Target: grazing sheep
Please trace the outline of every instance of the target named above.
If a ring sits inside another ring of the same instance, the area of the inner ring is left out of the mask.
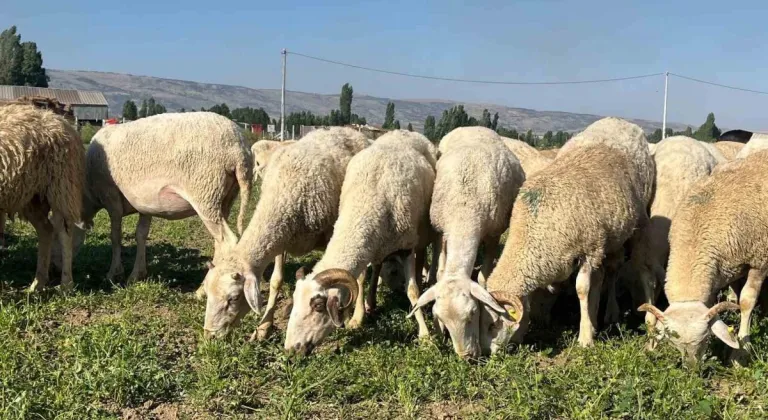
[[[666,265],[669,253],[669,229],[679,204],[684,198],[693,185],[709,176],[718,163],[703,143],[684,136],[669,137],[658,144],[654,158],[656,169],[656,189],[650,212],[650,221],[646,227],[633,238],[631,258],[623,265],[619,278],[629,287],[636,306],[642,303],[654,304],[664,282]],[[656,318],[646,313],[646,322],[651,329],[655,324]]]
[[[709,153],[716,161],[718,165],[728,163],[729,161],[720,151],[715,145],[714,143],[705,142],[703,141],[699,141],[699,144],[705,148]]]
[[[43,288],[48,280],[52,241],[55,233],[61,248],[62,261],[61,268],[61,288],[69,289],[73,288],[72,269],[72,233],[76,223],[80,222],[82,188],[84,177],[84,155],[80,137],[72,125],[52,112],[27,105],[0,105],[0,212],[4,226],[6,215],[19,213],[35,227],[39,241],[36,274],[30,289],[34,291]]]
[[[480,355],[479,340],[479,320],[480,312],[476,299],[503,311],[483,287],[491,271],[493,261],[496,257],[500,237],[507,228],[514,198],[526,176],[519,161],[507,146],[511,140],[501,138],[492,130],[481,127],[455,128],[440,141],[440,152],[430,213],[432,225],[442,235],[441,270],[438,274],[438,283],[421,294],[413,312],[435,300],[433,312],[439,323],[448,329],[456,353],[463,358],[475,358]],[[484,244],[483,262],[478,285],[471,276],[480,243]],[[535,160],[537,152],[532,147],[533,153],[527,156]]]
[[[273,154],[278,150],[283,147],[296,143],[295,140],[278,141],[270,140],[261,140],[254,143],[251,147],[251,151],[254,161],[254,175],[259,176],[264,170],[267,163]]]
[[[742,159],[758,151],[763,150],[768,148],[768,134],[754,133],[751,137],[749,141],[739,152],[736,156],[736,159]]]
[[[768,212],[764,209],[768,198],[768,182],[765,177],[768,166],[768,150],[764,150],[728,165],[728,169],[715,172],[706,180],[693,187],[678,208],[670,232],[670,254],[666,277],[665,293],[670,304],[664,312],[647,303],[639,308],[654,315],[663,324],[662,333],[669,333],[671,341],[690,362],[701,359],[711,332],[730,347],[739,348],[740,344],[732,335],[725,324],[718,319],[718,314],[726,310],[741,310],[741,320],[738,336],[742,343],[749,343],[750,318],[764,279],[768,273]],[[745,276],[747,280],[741,291],[739,303],[722,302],[714,305],[718,291]]]
[[[306,355],[336,328],[342,325],[341,311],[355,301],[355,312],[348,326],[353,327],[359,326],[363,320],[364,308],[362,298],[366,264],[380,265],[387,256],[397,252],[403,254],[408,275],[407,295],[414,306],[419,298],[418,282],[424,261],[425,248],[430,238],[429,210],[435,175],[434,164],[437,154],[435,148],[423,135],[398,129],[382,136],[370,147],[356,155],[348,165],[340,200],[339,215],[326,251],[311,274],[297,282],[293,297],[293,306],[286,331],[285,350]],[[416,314],[419,327],[419,337],[428,337],[428,330],[420,309]],[[418,250],[415,258],[413,250]]]
[[[136,229],[137,253],[133,269],[127,281],[139,280],[146,276],[146,244],[152,217],[176,220],[198,215],[214,239],[216,253],[226,246],[233,246],[237,239],[225,221],[239,190],[241,198],[237,225],[241,232],[251,187],[253,161],[240,128],[228,118],[209,112],[162,114],[123,124],[107,126],[95,134],[86,153],[86,185],[84,189],[82,218],[86,224],[92,225],[95,214],[102,209],[107,209],[111,224],[112,260],[107,278],[111,280],[124,275],[121,259],[122,218],[139,212],[139,219]],[[84,242],[84,231],[77,231],[75,237],[76,250]]]
[[[481,318],[481,345],[484,352],[494,352],[504,347],[514,333],[518,341],[527,329],[530,294],[535,290],[564,281],[577,269],[576,288],[581,308],[579,343],[583,346],[592,345],[603,276],[614,269],[623,256],[623,246],[636,230],[648,223],[646,210],[652,197],[654,174],[654,165],[642,130],[639,126],[617,118],[605,118],[594,123],[563,146],[555,160],[544,170],[527,179],[523,185],[513,207],[508,238],[502,255],[487,283],[488,290],[498,303],[508,307],[508,315],[487,304]]]
[[[235,247],[216,256],[208,271],[204,283],[207,299],[204,329],[207,336],[215,337],[224,335],[248,312],[249,306],[258,313],[261,309],[260,282],[267,264],[274,259],[275,265],[271,279],[268,304],[257,332],[258,339],[266,338],[272,327],[277,295],[282,286],[285,253],[300,255],[325,247],[333,231],[333,225],[338,215],[338,205],[346,168],[351,158],[367,146],[366,137],[352,128],[334,128],[313,130],[293,146],[280,148],[273,154],[263,173],[260,199],[247,228]]]
[[[649,143],[648,145],[650,154],[653,155],[655,154],[657,146],[657,143]]]
[[[546,157],[538,150],[524,142],[523,141],[502,137],[505,144],[512,152],[518,160],[526,176],[530,176],[547,166],[552,160],[552,158]]]
[[[719,141],[714,143],[714,147],[724,156],[726,160],[730,161],[734,160],[740,151],[744,148],[745,145],[746,144],[732,141]]]

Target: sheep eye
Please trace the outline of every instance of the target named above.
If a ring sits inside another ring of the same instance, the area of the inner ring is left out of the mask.
[[[310,301],[310,306],[314,311],[322,313],[325,312],[327,303],[327,297],[318,295],[318,296],[313,297]]]

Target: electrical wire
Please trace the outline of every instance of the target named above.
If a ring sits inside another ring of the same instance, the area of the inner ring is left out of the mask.
[[[712,82],[707,81],[686,76],[670,72],[669,74],[680,78],[700,83],[716,86],[729,89],[748,92],[760,94],[768,95],[768,92],[750,89],[731,86],[718,83]]]

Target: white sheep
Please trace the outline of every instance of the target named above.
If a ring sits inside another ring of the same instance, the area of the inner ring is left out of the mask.
[[[741,159],[746,157],[760,150],[768,149],[768,134],[758,133],[754,133],[746,144],[739,152],[736,156],[736,159]]]
[[[624,252],[623,246],[637,228],[642,228],[647,221],[646,210],[652,197],[654,174],[654,165],[642,130],[639,126],[617,118],[605,118],[594,123],[563,146],[555,160],[544,170],[527,179],[523,185],[513,207],[508,238],[502,255],[487,283],[488,290],[498,303],[507,307],[510,314],[502,313],[487,304],[481,318],[481,347],[484,352],[494,352],[504,347],[513,334],[518,341],[526,331],[529,311],[528,297],[534,290],[564,281],[577,269],[576,287],[581,309],[579,343],[583,346],[592,345],[603,275],[617,268]]]
[[[654,156],[656,171],[655,183],[656,187],[654,198],[650,210],[650,223],[634,237],[630,259],[623,265],[620,275],[621,281],[628,286],[637,305],[644,303],[654,303],[664,283],[665,271],[669,253],[669,229],[679,205],[693,185],[707,178],[719,163],[704,143],[685,136],[672,136],[659,143]],[[646,314],[646,322],[652,330],[656,319],[650,314]]]
[[[137,253],[133,269],[127,281],[139,280],[146,276],[146,244],[152,217],[176,220],[198,215],[214,239],[215,252],[236,243],[237,238],[227,224],[226,219],[239,190],[241,199],[237,225],[241,232],[251,187],[253,161],[240,128],[228,118],[209,112],[162,114],[123,124],[107,126],[95,134],[86,153],[86,183],[83,193],[82,218],[86,224],[92,225],[95,214],[102,209],[107,209],[111,224],[112,262],[107,276],[109,280],[122,276],[123,268],[121,260],[122,218],[139,212],[139,219],[136,229]],[[79,247],[84,239],[84,231],[77,231],[75,237],[75,246]]]
[[[741,150],[742,150],[746,144],[732,141],[718,141],[714,143],[714,147],[729,161],[734,160]]]
[[[505,137],[501,137],[505,144],[512,152],[518,160],[526,176],[530,176],[547,166],[552,160],[552,158],[546,157],[538,150],[523,141],[511,139]]]
[[[379,264],[389,255],[399,251],[405,255],[408,278],[407,294],[413,306],[419,298],[418,281],[422,268],[417,266],[424,263],[425,249],[430,237],[429,208],[435,176],[436,149],[423,135],[398,129],[382,136],[370,147],[356,155],[349,163],[342,189],[338,219],[324,255],[307,277],[298,281],[293,296],[293,306],[286,332],[285,347],[287,351],[307,354],[342,323],[341,311],[355,301],[355,313],[347,326],[356,327],[363,321],[364,308],[362,297],[365,275],[364,271],[368,263]],[[421,311],[416,311],[420,337],[428,337],[428,330]],[[414,256],[413,249],[419,254]]]
[[[278,150],[283,147],[296,143],[295,140],[276,141],[272,140],[261,140],[254,143],[251,147],[251,151],[254,161],[254,175],[259,176],[264,170],[272,155]]]
[[[665,289],[669,307],[663,312],[653,305],[645,304],[639,308],[654,315],[662,324],[662,334],[669,335],[672,342],[690,362],[699,360],[704,352],[711,332],[730,347],[736,348],[749,343],[750,318],[763,282],[768,272],[768,213],[765,206],[768,201],[768,183],[765,176],[768,170],[768,150],[763,150],[729,164],[727,169],[714,172],[709,178],[693,187],[678,208],[670,232],[670,252]],[[730,302],[715,303],[718,292],[730,284],[745,277],[747,281],[741,291],[738,305]],[[741,321],[737,340],[717,315],[724,311],[741,309]]]
[[[69,289],[73,288],[72,269],[72,233],[76,223],[80,221],[82,189],[85,165],[82,145],[80,137],[72,125],[52,112],[27,105],[0,105],[0,209],[4,226],[6,214],[19,214],[33,225],[38,235],[38,254],[35,278],[30,289],[34,291],[43,288],[48,280],[53,234],[57,236],[62,255],[61,276],[62,288]]]
[[[704,147],[717,162],[718,165],[727,163],[730,161],[721,152],[716,146],[715,148],[715,143],[706,142],[702,141],[699,141],[699,144]]]
[[[482,127],[455,128],[440,141],[440,153],[430,211],[432,225],[442,236],[443,243],[437,284],[425,291],[419,299],[413,311],[435,301],[433,312],[441,324],[448,329],[456,353],[463,358],[475,358],[480,355],[479,338],[479,321],[480,311],[477,301],[499,307],[484,288],[485,280],[490,274],[502,234],[507,229],[514,199],[526,176],[519,161],[507,146],[508,139],[503,140],[492,130]],[[484,245],[483,263],[479,277],[480,284],[472,280],[471,276],[480,243]]]
[[[277,295],[283,284],[284,254],[303,255],[315,249],[323,249],[331,236],[338,213],[339,199],[347,166],[351,158],[369,145],[362,134],[351,128],[334,128],[314,130],[292,146],[279,148],[272,156],[262,175],[261,196],[247,228],[234,248],[218,255],[210,266],[204,282],[207,298],[204,329],[207,335],[213,337],[225,335],[250,308],[257,312],[261,311],[260,280],[269,262],[275,259],[275,265],[271,279],[268,304],[256,334],[261,339],[268,335],[272,326]]]

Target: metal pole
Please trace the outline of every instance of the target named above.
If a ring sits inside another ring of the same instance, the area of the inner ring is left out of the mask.
[[[280,140],[284,140],[285,126],[285,98],[286,76],[286,62],[287,52],[284,48],[281,53],[282,55],[282,78],[281,101],[281,129]]]
[[[294,140],[295,140],[295,125],[293,125],[291,126],[292,130],[292,135],[291,139]]]
[[[667,109],[668,86],[668,80],[669,72],[665,72],[665,78],[664,101],[663,111],[662,132],[662,139],[666,139],[666,131]]]

